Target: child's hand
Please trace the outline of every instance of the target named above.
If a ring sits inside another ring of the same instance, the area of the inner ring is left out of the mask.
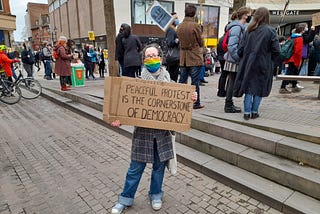
[[[198,96],[197,92],[193,92],[191,96],[192,101],[195,102],[197,101]]]
[[[120,127],[121,125],[120,121],[118,120],[114,121],[111,123],[111,126]]]

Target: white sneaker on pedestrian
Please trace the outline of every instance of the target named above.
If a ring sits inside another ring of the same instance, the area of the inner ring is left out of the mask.
[[[296,87],[300,89],[304,89],[304,87],[298,84],[296,84]]]
[[[153,200],[151,201],[152,207],[154,210],[160,210],[162,206],[162,201],[160,200]]]
[[[126,206],[120,203],[117,203],[112,209],[111,213],[114,214],[121,214],[122,212],[126,207]]]

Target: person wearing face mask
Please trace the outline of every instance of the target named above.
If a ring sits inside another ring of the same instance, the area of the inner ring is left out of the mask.
[[[71,53],[68,53],[67,42],[67,38],[64,36],[60,36],[58,41],[57,45],[54,46],[54,50],[57,54],[59,56],[56,60],[55,67],[55,73],[60,76],[60,81],[61,89],[62,91],[71,90],[65,85],[68,83],[68,79],[71,75],[71,65],[70,61],[72,60],[73,56]]]
[[[171,48],[179,48],[179,40],[177,36],[176,29],[176,28],[179,24],[179,20],[177,15],[176,12],[172,12],[171,15],[176,18],[175,19],[171,26],[170,26],[166,32],[166,42],[168,49]],[[168,62],[167,60],[167,69],[170,75],[171,80],[177,82],[179,73],[179,62],[180,60],[173,62]]]
[[[238,66],[240,59],[238,55],[238,47],[244,34],[245,30],[245,24],[251,20],[251,9],[247,7],[242,7],[235,11],[234,11],[231,17],[232,22],[227,25],[226,30],[229,31],[228,44],[228,49],[224,56],[225,61],[224,70],[228,72],[228,80],[226,88],[226,96],[224,110],[227,113],[241,113],[241,108],[234,105],[233,100],[233,92],[234,82],[237,74]]]
[[[135,127],[134,130],[132,139],[131,160],[129,168],[127,172],[126,178],[123,190],[118,199],[118,203],[113,207],[111,213],[114,214],[120,214],[125,209],[132,206],[134,202],[134,197],[141,179],[143,173],[147,163],[153,163],[150,183],[151,181],[149,192],[149,198],[151,202],[151,207],[155,210],[160,210],[162,206],[162,200],[163,194],[162,187],[166,164],[169,159],[173,158],[172,136],[169,130],[164,130],[140,127]],[[170,82],[170,75],[164,67],[161,67],[162,59],[162,52],[158,44],[151,44],[146,46],[142,52],[144,60],[144,66],[141,73],[141,79],[148,80],[166,82]],[[116,120],[110,125],[117,127],[121,125],[120,121]],[[192,101],[197,100],[197,94],[195,91],[191,97]]]

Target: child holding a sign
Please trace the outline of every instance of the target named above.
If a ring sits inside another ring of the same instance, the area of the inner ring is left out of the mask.
[[[164,130],[140,127],[135,127],[132,140],[131,161],[126,177],[124,188],[122,193],[120,194],[118,202],[112,209],[111,213],[116,214],[122,213],[125,208],[133,205],[135,194],[147,163],[153,163],[150,188],[149,193],[149,197],[151,201],[152,208],[155,210],[161,209],[162,205],[162,197],[163,195],[162,186],[165,168],[168,160],[173,158],[172,136],[169,130]],[[144,67],[141,73],[141,78],[145,80],[154,80],[166,82],[170,82],[170,76],[167,70],[161,67],[162,58],[161,60],[162,53],[161,49],[155,44],[152,44],[145,47],[143,51]],[[120,126],[121,124],[119,120],[117,120],[111,123],[112,126]],[[197,99],[197,94],[195,91],[191,97],[194,103]]]

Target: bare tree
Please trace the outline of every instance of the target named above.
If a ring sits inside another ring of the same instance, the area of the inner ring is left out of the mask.
[[[119,70],[118,64],[115,60],[115,45],[116,29],[115,24],[114,5],[114,1],[112,0],[103,0],[104,4],[105,19],[106,27],[107,44],[108,52],[108,65],[109,75],[112,76],[118,76],[119,74],[118,70]]]

